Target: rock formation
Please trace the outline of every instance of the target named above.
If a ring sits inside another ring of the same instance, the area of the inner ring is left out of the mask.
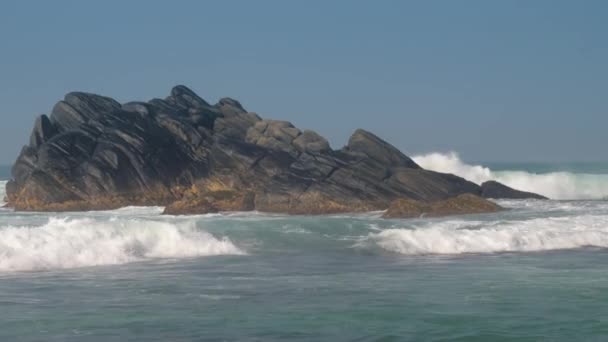
[[[482,187],[456,176],[425,170],[397,149],[373,134],[363,130],[355,131],[344,148],[333,151],[326,139],[313,131],[297,129],[290,122],[263,119],[256,114],[246,111],[238,101],[225,97],[213,106],[184,86],[176,86],[167,98],[121,104],[110,98],[81,92],[70,93],[52,109],[50,116],[42,115],[36,120],[29,144],[23,148],[12,170],[13,179],[7,184],[7,197],[9,205],[17,210],[33,210],[50,211],[108,209],[129,205],[167,205],[166,213],[187,214],[231,210],[253,210],[302,214],[317,214],[387,209],[394,200],[401,198],[428,201],[443,200],[466,193],[483,195]]]

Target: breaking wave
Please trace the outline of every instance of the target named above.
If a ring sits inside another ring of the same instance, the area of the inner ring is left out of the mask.
[[[208,233],[196,228],[195,223],[173,223],[134,219],[113,219],[102,221],[86,218],[82,219],[50,218],[47,223],[41,226],[5,227],[0,228],[0,271],[23,271],[57,269],[104,265],[113,265],[158,258],[179,258],[218,255],[239,255],[245,253],[226,238],[219,239]]]
[[[388,251],[408,255],[518,252],[526,252],[581,248],[586,247],[608,247],[608,216],[583,215],[575,217],[564,217],[540,218],[524,221],[498,222],[490,223],[486,222],[454,221],[439,222],[411,229],[389,229],[376,233],[371,234],[362,240],[358,245],[363,247],[376,246]]]
[[[608,174],[595,174],[564,172],[534,173],[519,170],[507,171],[495,171],[480,165],[469,165],[462,161],[457,154],[452,152],[447,154],[439,153],[434,153],[413,157],[414,161],[424,168],[435,171],[454,174],[479,184],[489,180],[495,180],[507,185],[516,189],[538,193],[553,199],[602,199],[608,197]]]

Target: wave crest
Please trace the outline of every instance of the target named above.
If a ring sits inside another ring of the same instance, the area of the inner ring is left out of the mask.
[[[37,227],[3,227],[0,231],[0,271],[22,271],[70,268],[90,266],[121,264],[155,258],[178,258],[217,255],[236,255],[245,253],[226,238],[218,239],[207,232],[197,229],[193,223],[176,224],[165,222],[131,219],[113,219],[109,220],[50,218],[45,225]]]
[[[432,226],[409,229],[388,229],[378,233],[371,234],[358,245],[365,247],[376,246],[388,251],[408,255],[483,253],[512,252],[525,252],[580,248],[585,247],[608,247],[608,218],[589,215],[576,217],[542,218],[519,222],[499,223],[488,223],[460,221],[450,221],[442,223],[437,223]]]
[[[441,153],[432,153],[413,157],[414,161],[425,169],[446,173],[452,173],[478,184],[491,180],[496,180],[515,189],[537,193],[553,199],[605,199],[608,195],[608,174],[593,174],[562,172],[554,172],[538,174],[525,171],[495,171],[480,165],[470,165],[463,162],[455,152],[445,154]]]

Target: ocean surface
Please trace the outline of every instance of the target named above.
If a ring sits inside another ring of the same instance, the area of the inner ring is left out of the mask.
[[[129,207],[111,211],[80,213],[19,213],[0,208],[0,341],[573,341],[608,341],[608,200],[608,164],[466,164],[455,154],[432,154],[414,158],[424,167],[458,174],[478,183],[493,178],[525,190],[540,192],[554,200],[502,200],[497,202],[511,210],[495,214],[459,216],[436,219],[382,220],[379,213],[311,217],[240,213],[177,217],[160,215],[162,208]],[[0,198],[4,198],[4,180],[0,184]]]

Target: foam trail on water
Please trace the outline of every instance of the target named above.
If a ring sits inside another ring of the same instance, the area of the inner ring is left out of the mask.
[[[411,229],[388,229],[378,233],[371,234],[358,244],[364,247],[377,246],[387,251],[409,255],[446,254],[479,253],[514,252],[524,252],[579,248],[584,247],[608,247],[608,216],[583,215],[574,217],[546,218],[541,218],[524,221],[486,223],[466,221],[448,221],[431,225],[418,227]]]
[[[455,152],[445,154],[441,153],[432,153],[413,157],[414,161],[424,168],[435,171],[454,174],[479,184],[489,180],[495,180],[519,190],[535,192],[553,199],[601,199],[608,197],[608,174],[589,174],[565,172],[555,172],[539,174],[522,171],[494,171],[486,167],[478,165],[470,165],[463,162]]]
[[[237,255],[245,253],[227,239],[219,239],[204,231],[197,229],[193,223],[174,223],[132,219],[113,219],[102,221],[88,218],[82,219],[50,218],[46,224],[36,227],[0,227],[0,271],[20,271],[71,268],[89,266],[121,264],[155,258],[178,258],[217,255]]]

